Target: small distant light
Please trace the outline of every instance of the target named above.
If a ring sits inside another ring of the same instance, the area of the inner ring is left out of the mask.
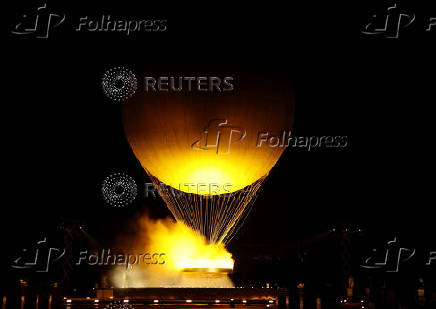
[[[94,300],[95,303],[99,303],[99,300],[97,299]]]
[[[71,299],[67,299],[66,301],[67,303],[71,303],[73,301]]]
[[[230,301],[234,301],[233,297],[231,300],[230,298]]]
[[[187,303],[192,303],[192,300],[191,299],[187,299],[186,302]]]
[[[87,298],[86,296],[86,299],[90,299],[89,295]]]
[[[269,300],[269,303],[273,303],[274,301],[273,300]]]
[[[155,299],[157,300],[152,301],[155,303],[159,303],[159,300]]]
[[[130,301],[128,299],[123,299],[125,300],[122,302],[127,303]]]
[[[363,303],[365,301],[363,299],[359,302]]]
[[[245,300],[241,301],[244,303],[247,303],[247,301]]]
[[[348,301],[345,299],[344,302],[345,303]]]
[[[66,298],[67,297],[63,297],[64,301]]]
[[[220,300],[215,300],[215,303],[220,303]]]
[[[269,303],[268,305],[267,303],[266,307],[270,307]]]
[[[111,299],[113,299],[113,296],[108,297]]]

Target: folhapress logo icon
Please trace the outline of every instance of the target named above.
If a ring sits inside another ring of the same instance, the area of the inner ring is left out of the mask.
[[[378,254],[378,249],[373,249],[373,254],[365,260],[365,263],[360,267],[370,269],[383,269],[387,272],[399,272],[400,264],[409,260],[415,255],[415,248],[404,248],[398,246],[397,238],[395,236],[394,240],[387,242],[387,248],[384,253]],[[382,256],[381,260],[377,260],[378,255]]]
[[[415,14],[405,12],[399,9],[395,3],[394,5],[387,8],[386,11],[381,14],[376,14],[372,15],[372,20],[366,25],[362,31],[362,33],[370,35],[382,35],[388,38],[398,38],[401,30],[411,25],[415,20]]]
[[[51,30],[56,27],[63,23],[65,19],[65,14],[58,14],[48,11],[46,3],[41,6],[37,7],[36,11],[32,14],[23,14],[20,21],[16,24],[14,28],[11,32],[17,35],[33,35],[37,38],[48,38]]]
[[[38,272],[48,272],[51,264],[57,261],[63,257],[66,253],[65,249],[56,248],[48,247],[47,238],[45,238],[42,240],[37,242],[34,250],[23,249],[20,255],[12,263],[11,267],[17,269],[32,269]]]
[[[428,252],[421,252],[420,254],[416,254],[416,248],[405,248],[400,246],[399,242],[396,237],[392,240],[387,242],[385,250],[372,249],[372,252],[370,256],[364,260],[364,264],[361,265],[362,268],[369,269],[373,269],[396,273],[400,272],[400,267],[403,263],[407,262],[413,258],[417,258],[424,262],[426,267],[431,267],[433,262],[436,261],[436,251],[432,250],[424,250]]]
[[[239,142],[243,140],[246,135],[246,131],[242,128],[228,125],[228,121],[225,119],[215,119],[210,121],[203,131],[200,139],[194,142],[191,146],[192,149],[197,150],[215,150],[217,154],[226,154],[230,153],[230,148],[231,144]]]

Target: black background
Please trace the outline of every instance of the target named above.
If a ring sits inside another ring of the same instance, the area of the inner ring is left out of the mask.
[[[55,235],[60,222],[76,219],[83,220],[90,235],[109,246],[115,235],[128,231],[133,219],[146,209],[154,218],[171,215],[162,200],[139,197],[131,206],[119,209],[110,208],[101,197],[100,189],[103,179],[114,172],[126,172],[140,184],[149,181],[125,139],[121,122],[121,107],[105,98],[101,88],[101,77],[106,70],[119,65],[134,68],[169,62],[216,64],[236,63],[279,67],[286,70],[293,79],[296,106],[294,132],[296,136],[348,135],[349,146],[344,149],[287,150],[271,172],[246,223],[229,246],[237,259],[236,280],[258,282],[269,279],[267,275],[251,273],[253,257],[274,261],[265,272],[279,282],[290,282],[284,277],[331,276],[336,272],[335,251],[326,256],[332,242],[331,228],[361,228],[364,232],[355,240],[359,245],[353,258],[358,266],[369,250],[397,236],[405,247],[418,247],[421,251],[436,250],[433,209],[434,205],[434,48],[435,32],[425,32],[426,20],[436,14],[427,2],[401,3],[406,11],[416,13],[417,21],[401,31],[398,40],[360,33],[374,13],[383,13],[389,3],[361,1],[335,2],[304,2],[248,4],[217,2],[192,4],[152,3],[77,1],[73,3],[48,2],[49,9],[66,14],[66,22],[51,31],[49,39],[19,36],[9,33],[24,12],[33,12],[36,2],[8,3],[3,10],[4,20],[2,115],[3,140],[2,241],[6,250],[2,263],[6,270],[18,251],[45,236]],[[74,32],[80,16],[98,17],[104,14],[127,19],[168,19],[168,30],[164,32],[123,34],[125,33]],[[309,256],[306,273],[301,273],[301,254]],[[16,275],[8,268],[8,276],[15,281]]]

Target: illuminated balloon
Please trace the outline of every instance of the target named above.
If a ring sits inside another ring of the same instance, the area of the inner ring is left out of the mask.
[[[209,75],[218,77],[221,82],[228,76],[234,90],[210,89],[207,84],[211,79],[205,79],[207,91],[199,91],[195,80],[190,91],[184,87],[182,91],[142,91],[129,100],[123,103],[123,121],[126,135],[134,153],[155,184],[175,217],[205,235],[213,242],[223,241],[235,227],[264,179],[275,164],[285,149],[281,142],[265,142],[265,138],[281,137],[284,132],[290,132],[293,123],[294,105],[289,83],[281,74],[258,72],[252,72],[243,74]],[[176,79],[181,76],[194,76],[178,74]]]

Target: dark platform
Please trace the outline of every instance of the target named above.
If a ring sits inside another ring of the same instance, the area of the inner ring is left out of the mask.
[[[276,303],[280,294],[281,295],[287,293],[283,289],[269,288],[117,288],[113,290],[113,297],[116,299],[143,300],[159,300],[159,302],[170,301],[180,301],[185,302],[190,299],[192,303],[210,301],[214,302],[217,300],[224,303],[233,302],[238,303],[242,303],[243,301],[255,303]]]

